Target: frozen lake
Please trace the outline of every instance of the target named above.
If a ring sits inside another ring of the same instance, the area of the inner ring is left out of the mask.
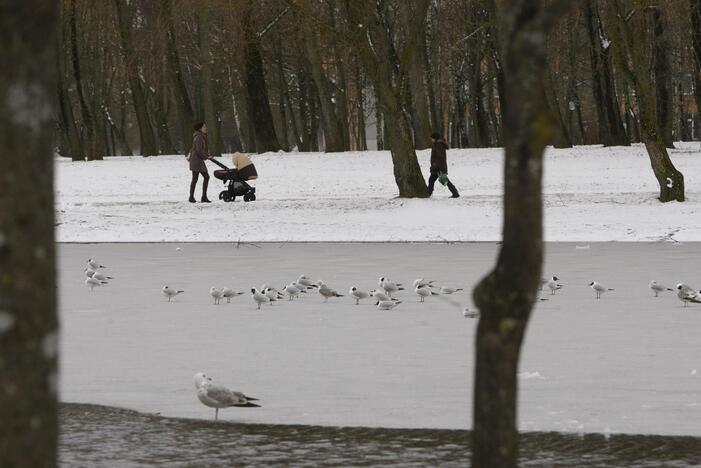
[[[215,307],[208,294],[209,286],[230,286],[242,291],[266,283],[279,287],[305,273],[346,294],[352,284],[369,291],[382,275],[406,284],[421,276],[467,290],[450,298],[460,304],[471,305],[470,290],[494,262],[497,244],[269,244],[200,244],[59,244],[59,285],[61,324],[61,401],[118,406],[168,416],[211,419],[214,411],[201,405],[195,395],[192,375],[201,370],[213,376],[217,382],[260,398],[263,408],[222,410],[219,417],[229,421],[286,424],[418,428],[469,429],[471,424],[473,349],[476,321],[462,318],[460,307],[435,296],[422,305],[414,294],[403,290],[399,295],[405,302],[393,311],[378,311],[368,303],[356,307],[347,296],[324,303],[316,292],[298,301],[277,303],[258,312],[248,294]],[[538,431],[635,433],[701,436],[701,306],[684,308],[672,292],[655,299],[646,284],[653,278],[670,286],[683,281],[700,288],[698,265],[701,243],[595,243],[584,245],[559,243],[547,245],[544,273],[559,276],[566,287],[536,306],[527,334],[521,365],[519,423],[521,430]],[[91,293],[83,283],[83,265],[88,257],[97,258],[116,279]],[[592,279],[616,289],[597,301],[587,285]],[[164,283],[187,291],[170,304],[159,293]]]

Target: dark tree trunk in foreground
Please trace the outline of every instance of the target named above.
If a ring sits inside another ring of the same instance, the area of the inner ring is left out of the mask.
[[[648,36],[645,10],[646,0],[633,0],[634,12],[630,17],[617,0],[611,0],[608,4],[610,20],[616,25],[618,39],[613,45],[617,58],[618,65],[634,88],[639,111],[641,141],[645,144],[653,171],[660,188],[659,201],[664,202],[675,201],[684,201],[684,177],[675,167],[670,159],[658,125],[655,87],[649,73],[649,58],[646,52],[647,46],[644,38]]]
[[[222,143],[220,133],[220,125],[217,113],[215,107],[215,101],[212,76],[212,57],[210,53],[209,40],[209,13],[207,8],[198,8],[197,13],[199,54],[201,69],[201,82],[205,121],[207,124],[208,134],[207,139],[209,155],[216,156],[221,155],[221,151]]]
[[[695,99],[698,110],[701,109],[701,0],[689,0],[691,13],[692,35],[692,39],[694,63],[694,70],[693,77],[694,81]]]
[[[126,4],[126,0],[114,0],[117,12],[117,20],[122,50],[124,57],[131,93],[140,134],[141,156],[152,156],[158,154],[158,148],[156,140],[149,117],[145,94],[141,84],[138,66],[136,51],[131,33],[131,16],[128,10],[129,6]]]
[[[355,25],[355,35],[354,39],[357,44],[359,58],[362,62],[375,90],[378,102],[378,108],[382,110],[387,131],[383,133],[384,138],[388,138],[393,162],[395,181],[399,190],[399,197],[428,197],[428,189],[414,150],[412,122],[406,110],[411,109],[410,98],[406,93],[408,72],[414,54],[418,53],[418,30],[424,27],[429,0],[418,0],[411,24],[403,24],[407,38],[400,53],[395,49],[384,12],[378,12],[377,8],[381,6],[372,0],[345,0],[344,5],[350,24]]]
[[[58,2],[48,2],[41,0],[26,0],[22,2],[3,2],[0,7],[0,24],[4,57],[11,65],[0,70],[0,144],[4,151],[0,159],[0,314],[0,467],[52,467],[57,465],[57,363],[58,329],[56,309],[54,242],[53,163],[54,102],[57,84],[55,38]]]
[[[507,104],[503,124],[505,150],[503,242],[495,268],[478,284],[473,293],[474,302],[481,312],[476,341],[476,363],[473,414],[473,467],[517,467],[519,438],[517,428],[517,371],[523,337],[537,293],[543,257],[542,224],[542,181],[544,148],[555,132],[547,104],[543,101],[546,64],[546,34],[569,1],[515,0],[504,4],[500,12],[505,94],[501,97]]]

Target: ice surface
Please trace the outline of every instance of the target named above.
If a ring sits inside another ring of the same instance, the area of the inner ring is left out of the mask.
[[[450,200],[448,190],[438,184],[433,199],[398,199],[389,152],[303,153],[269,153],[252,156],[260,176],[256,183],[258,200],[252,203],[189,204],[187,200],[190,176],[184,156],[152,157],[119,157],[93,162],[74,162],[56,159],[57,240],[77,242],[208,241],[440,241],[495,241],[501,237],[502,149],[449,150],[448,156],[450,176],[463,197]],[[701,172],[701,152],[698,143],[681,143],[670,153],[674,163],[685,175],[687,202],[662,204],[656,200],[659,190],[643,146],[606,148],[589,146],[563,150],[549,149],[546,155],[544,184],[545,236],[548,241],[600,241],[701,240],[701,193],[698,176]],[[223,185],[213,178],[210,182],[210,198],[215,200]],[[430,151],[418,151],[420,164],[426,173]]]
[[[494,262],[498,247],[493,244],[264,244],[236,248],[234,244],[65,244],[59,245],[61,400],[127,407],[149,413],[210,419],[212,412],[197,401],[191,375],[203,370],[220,384],[259,397],[263,408],[222,410],[219,418],[248,422],[401,427],[470,428],[471,422],[474,334],[478,321],[462,318],[462,306],[472,306],[469,291]],[[519,379],[519,425],[523,430],[671,434],[701,435],[701,391],[699,330],[701,306],[683,307],[672,292],[654,298],[647,285],[652,278],[667,285],[684,281],[701,288],[698,265],[701,243],[591,243],[589,249],[577,249],[575,243],[547,244],[543,277],[556,273],[565,287],[545,302],[538,302],[528,329],[519,374],[532,377]],[[344,292],[353,284],[364,290],[372,289],[380,275],[407,284],[420,277],[467,289],[446,298],[432,296],[422,305],[411,290],[398,293],[403,303],[392,311],[377,311],[367,300],[357,307],[349,296],[325,303],[317,292],[295,302],[282,301],[257,311],[249,295],[233,298],[231,304],[212,305],[209,288],[227,286],[242,290],[265,283],[279,288],[304,273]],[[117,279],[91,293],[83,284],[84,260],[99,257]],[[597,301],[588,285],[594,279],[616,289]],[[164,284],[187,291],[169,303],[160,293]]]

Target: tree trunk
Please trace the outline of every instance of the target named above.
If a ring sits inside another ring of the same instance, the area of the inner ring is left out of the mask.
[[[644,14],[645,0],[634,0],[635,13],[630,19],[626,19],[619,0],[615,0],[608,3],[610,17],[617,27],[618,39],[614,43],[619,65],[634,87],[639,113],[641,138],[646,147],[654,174],[660,187],[659,201],[663,202],[674,201],[684,201],[684,177],[674,166],[670,159],[658,125],[656,97],[655,87],[651,79],[648,66],[649,62],[646,52],[647,47],[644,39],[647,34],[646,18]]]
[[[136,52],[131,34],[131,20],[126,0],[114,0],[117,11],[117,20],[120,39],[126,67],[125,66],[131,91],[131,95],[139,128],[141,149],[141,155],[145,157],[158,154],[158,149],[148,112],[145,95],[141,85]]]
[[[59,131],[63,144],[62,144],[64,152],[62,155],[70,157],[72,161],[76,161],[85,160],[85,154],[76,124],[65,75],[64,58],[64,33],[63,20],[59,20],[59,31],[57,34],[57,52],[56,56],[57,84]]]
[[[506,111],[503,115],[505,148],[503,241],[496,266],[475,288],[473,297],[481,315],[477,330],[474,402],[473,467],[516,467],[518,459],[517,402],[517,370],[524,334],[537,293],[543,257],[542,224],[542,181],[544,149],[553,132],[549,111],[543,100],[546,63],[546,35],[550,25],[560,14],[559,10],[569,1],[551,2],[546,6],[543,0],[504,2],[501,13],[503,37],[509,38],[503,45]]]
[[[655,82],[658,127],[660,131],[663,142],[667,148],[674,148],[673,141],[673,122],[671,74],[671,69],[669,61],[669,54],[670,48],[666,37],[663,13],[660,8],[654,7],[649,10],[653,19],[653,70]]]
[[[689,0],[690,3],[692,32],[693,59],[693,79],[694,83],[695,99],[697,107],[697,116],[701,110],[701,0]]]
[[[394,167],[395,181],[399,190],[399,197],[429,197],[427,186],[420,169],[412,141],[412,128],[410,120],[406,114],[406,109],[410,108],[405,91],[408,66],[417,50],[416,42],[419,29],[424,27],[429,0],[418,0],[414,17],[409,24],[403,24],[407,39],[402,50],[398,56],[388,32],[388,26],[377,10],[378,6],[374,0],[344,0],[344,7],[350,24],[361,25],[354,32],[354,38],[358,46],[358,54],[375,88],[378,100],[387,120],[389,141]]]
[[[207,124],[208,134],[207,141],[209,154],[215,156],[221,155],[221,141],[219,119],[215,108],[215,104],[212,75],[212,58],[209,45],[209,15],[208,8],[198,8],[196,13],[198,28],[199,58],[201,69],[201,84],[204,112],[204,119]]]
[[[59,330],[56,309],[53,174],[53,151],[55,99],[58,83],[56,77],[56,42],[58,3],[39,0],[27,0],[3,5],[0,9],[0,28],[4,35],[3,56],[11,66],[5,66],[0,74],[0,142],[3,152],[0,163],[0,291],[0,386],[0,467],[57,467],[58,420],[57,411]]]
[[[251,115],[251,124],[252,132],[255,137],[255,151],[259,153],[270,151],[274,152],[279,150],[280,146],[276,136],[274,122],[270,106],[262,58],[260,50],[260,39],[257,31],[253,30],[250,10],[251,6],[247,6],[244,23],[247,29],[243,46],[245,61],[245,79],[247,94],[247,109]]]
[[[172,88],[182,134],[182,153],[188,153],[192,144],[193,126],[195,120],[190,98],[185,82],[180,64],[180,60],[177,45],[177,36],[175,30],[173,11],[172,4],[172,0],[163,0],[163,7],[165,11],[166,23],[166,58],[168,71],[168,75],[172,81]]]
[[[688,113],[685,106],[683,90],[682,83],[677,84],[677,111],[679,130],[679,141],[691,141],[690,131],[687,119],[689,114]]]

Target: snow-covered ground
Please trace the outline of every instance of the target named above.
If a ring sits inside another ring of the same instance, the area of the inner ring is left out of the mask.
[[[260,398],[263,408],[222,410],[221,419],[249,422],[395,427],[470,428],[476,320],[462,318],[461,305],[470,304],[470,289],[493,264],[498,247],[494,244],[371,244],[290,243],[253,245],[219,244],[142,244],[60,244],[58,248],[61,331],[61,401],[103,404],[177,416],[211,419],[214,411],[201,405],[195,395],[193,374],[204,370],[220,383]],[[557,273],[565,287],[546,302],[538,302],[527,331],[520,368],[519,423],[522,430],[701,435],[701,352],[698,341],[701,305],[683,307],[672,292],[654,298],[647,285],[652,278],[670,285],[683,280],[698,288],[701,243],[547,243],[544,273]],[[229,286],[244,290],[265,282],[280,287],[303,272],[345,293],[353,284],[368,291],[382,274],[407,284],[419,275],[467,290],[450,297],[457,305],[433,296],[422,305],[412,293],[399,292],[404,302],[394,311],[379,311],[367,303],[357,306],[347,296],[324,303],[317,293],[291,303],[286,301],[256,310],[248,294],[214,307],[208,294],[209,286]],[[116,279],[91,293],[83,284],[84,260],[96,257]],[[170,304],[159,293],[164,283],[187,291]],[[587,285],[592,279],[614,289],[598,301]],[[231,220],[218,223],[235,228]]]
[[[450,177],[462,194],[461,199],[449,199],[447,190],[439,185],[432,199],[398,199],[389,152],[305,153],[268,153],[252,157],[261,177],[256,183],[258,198],[257,202],[224,204],[216,199],[222,183],[212,178],[209,195],[215,202],[210,205],[187,203],[190,174],[183,156],[155,157],[116,157],[97,162],[56,161],[56,186],[57,238],[62,242],[257,241],[491,241],[500,239],[501,227],[502,149],[449,150]],[[545,238],[550,241],[610,241],[701,240],[701,151],[697,143],[681,145],[670,153],[673,162],[685,175],[687,202],[660,204],[656,199],[658,189],[645,149],[640,145],[629,148],[578,147],[565,150],[548,149],[545,167]],[[419,161],[426,172],[429,151],[420,151]]]

